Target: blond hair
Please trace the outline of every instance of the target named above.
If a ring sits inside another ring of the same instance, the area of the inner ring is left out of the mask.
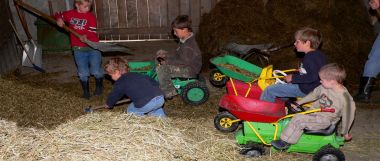
[[[322,66],[319,72],[320,77],[327,80],[336,80],[337,82],[342,84],[346,77],[346,72],[343,66],[336,63],[332,63]]]
[[[129,69],[128,60],[125,58],[120,57],[116,57],[114,58],[110,58],[112,59],[108,60],[104,66],[104,70],[109,73],[113,73],[117,70],[121,72],[123,75],[123,73],[127,73]]]
[[[310,47],[313,49],[318,49],[320,45],[322,40],[322,36],[320,32],[318,30],[307,27],[304,27],[295,32],[294,36],[296,40],[299,40],[303,42],[310,41]]]

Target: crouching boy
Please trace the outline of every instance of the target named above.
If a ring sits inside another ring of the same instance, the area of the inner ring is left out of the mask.
[[[106,104],[106,108],[112,108],[116,103],[120,99],[125,96],[129,97],[132,102],[129,105],[126,111],[127,113],[134,114],[138,116],[142,116],[146,114],[159,117],[166,117],[163,108],[164,100],[164,96],[157,82],[151,78],[145,75],[137,73],[129,72],[128,71],[129,68],[127,60],[122,58],[112,58],[105,64],[104,69],[111,77],[115,82],[113,88],[111,92],[108,96]]]
[[[322,67],[319,73],[319,76],[321,80],[321,85],[316,88],[309,94],[297,102],[299,105],[310,102],[314,102],[313,103],[311,108],[334,108],[336,112],[319,112],[306,115],[300,114],[296,114],[287,125],[285,129],[281,132],[280,140],[274,140],[271,144],[276,148],[282,150],[287,149],[292,144],[296,144],[303,133],[303,129],[314,130],[326,129],[332,124],[336,124],[341,119],[342,126],[339,133],[344,136],[344,140],[349,140],[353,137],[348,133],[353,122],[356,108],[352,97],[342,83],[346,76],[344,68],[335,63],[331,63]]]

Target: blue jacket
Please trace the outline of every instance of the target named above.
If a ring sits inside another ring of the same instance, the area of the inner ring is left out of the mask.
[[[310,52],[305,54],[305,55],[302,60],[300,68],[301,69],[303,68],[306,73],[301,72],[293,75],[291,83],[296,84],[298,84],[301,91],[306,94],[310,93],[315,88],[320,85],[319,71],[321,67],[327,64],[327,59],[326,55],[319,50],[317,50]]]
[[[108,96],[106,103],[108,107],[112,108],[116,102],[125,96],[129,97],[130,99],[134,104],[136,108],[140,108],[147,104],[150,100],[157,96],[163,95],[163,93],[159,87],[159,86],[158,82],[147,76],[142,74],[130,72],[130,73],[123,74],[119,79],[115,81],[113,88],[111,92]]]

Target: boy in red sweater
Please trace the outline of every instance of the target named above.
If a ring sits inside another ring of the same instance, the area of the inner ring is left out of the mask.
[[[102,56],[100,51],[90,48],[87,44],[83,43],[87,40],[95,42],[98,42],[99,40],[96,33],[96,26],[97,28],[96,17],[89,11],[91,10],[92,0],[74,0],[75,9],[66,11],[56,14],[57,24],[58,26],[63,27],[66,22],[68,26],[82,36],[77,38],[74,34],[70,34],[70,39],[78,74],[83,90],[83,98],[88,99],[90,98],[89,85],[89,76],[92,75],[96,78],[96,88],[94,94],[96,96],[101,95],[103,90],[103,80],[104,74],[103,70],[101,66],[102,62]]]

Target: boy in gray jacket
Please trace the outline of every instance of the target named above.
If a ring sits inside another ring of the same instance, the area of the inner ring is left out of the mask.
[[[191,19],[186,15],[179,15],[172,23],[172,28],[175,34],[179,39],[179,46],[176,50],[176,53],[172,55],[168,55],[167,52],[161,50],[157,52],[157,60],[159,60],[160,64],[156,69],[157,74],[160,87],[164,92],[166,99],[170,99],[177,94],[176,90],[172,83],[171,78],[178,77],[189,78],[196,77],[200,73],[202,65],[202,57],[201,52],[195,39],[195,36],[192,31],[191,23]]]
[[[342,117],[342,126],[339,132],[343,136],[345,140],[351,140],[352,136],[348,133],[353,122],[356,108],[355,103],[352,97],[342,83],[346,76],[344,68],[335,63],[331,63],[322,67],[319,73],[319,76],[321,80],[321,85],[316,88],[309,94],[297,102],[299,104],[304,104],[312,101],[313,103],[311,108],[334,108],[336,112],[319,112],[306,115],[300,114],[296,114],[287,125],[281,134],[281,140],[274,140],[271,144],[276,148],[282,150],[287,149],[292,144],[296,144],[303,133],[303,129],[314,130],[318,130],[328,128],[332,124],[336,124]]]

